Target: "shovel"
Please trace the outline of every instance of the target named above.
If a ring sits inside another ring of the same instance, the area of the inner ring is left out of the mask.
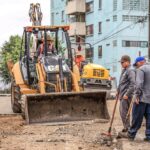
[[[112,125],[113,123],[116,110],[117,104],[119,99],[119,95],[117,95],[116,98],[114,107],[111,120],[110,123],[108,130],[108,132],[106,133],[102,133],[102,135],[106,135],[110,137],[112,136],[111,133],[112,129]]]

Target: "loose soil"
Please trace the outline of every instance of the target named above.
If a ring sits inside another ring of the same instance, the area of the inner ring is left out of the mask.
[[[100,133],[107,132],[109,124],[104,121],[94,120],[96,121],[80,122],[74,122],[66,124],[47,124],[43,125],[39,124],[26,125],[24,121],[20,115],[0,115],[0,150],[149,150],[150,144],[145,142],[143,142],[145,125],[142,128],[138,134],[135,141],[130,141],[126,139],[117,140],[115,139],[112,140],[112,143],[107,142],[107,143],[104,142],[103,137]],[[122,128],[122,124],[119,116],[118,107],[112,131],[115,136]],[[108,101],[108,108],[111,115],[114,104],[114,101]]]

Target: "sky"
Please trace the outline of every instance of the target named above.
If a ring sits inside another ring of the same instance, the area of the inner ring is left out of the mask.
[[[0,48],[4,42],[8,40],[11,35],[15,35],[17,34],[21,36],[22,36],[24,26],[32,25],[29,18],[28,12],[30,7],[30,3],[39,3],[41,4],[41,8],[43,15],[43,19],[42,24],[45,25],[49,25],[50,23],[50,0],[0,0]]]

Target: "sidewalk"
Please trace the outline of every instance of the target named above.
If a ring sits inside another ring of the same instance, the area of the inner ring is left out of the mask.
[[[11,107],[11,103],[10,96],[0,96],[0,114],[13,114]]]

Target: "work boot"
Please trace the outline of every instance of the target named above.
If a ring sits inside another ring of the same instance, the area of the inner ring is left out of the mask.
[[[148,137],[144,138],[145,143],[146,142],[150,142],[150,138],[146,138]]]
[[[121,138],[123,137],[119,136],[125,133],[127,133],[128,129],[127,128],[123,128],[122,131],[118,132],[117,138],[119,138],[117,139]]]
[[[120,138],[126,138],[132,141],[134,140],[134,137],[131,137],[128,132],[119,132],[117,136],[118,140]]]
[[[129,129],[126,128],[122,129],[122,132],[127,132],[128,130]]]

